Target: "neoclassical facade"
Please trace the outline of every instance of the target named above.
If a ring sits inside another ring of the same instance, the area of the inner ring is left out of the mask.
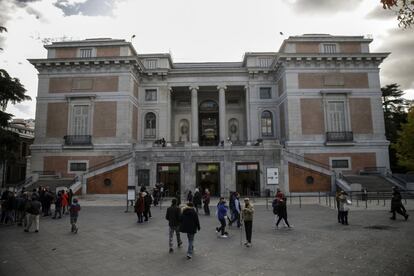
[[[334,172],[357,173],[367,167],[388,167],[388,142],[385,137],[378,66],[388,53],[370,53],[369,46],[372,40],[359,36],[304,35],[288,37],[277,52],[247,52],[241,62],[174,63],[170,54],[138,54],[129,41],[111,39],[88,39],[81,41],[57,42],[45,46],[48,52],[47,59],[30,59],[39,72],[35,141],[32,147],[31,167],[33,172],[47,171],[57,173],[63,177],[84,176],[84,193],[126,193],[127,186],[142,185],[153,186],[160,181],[171,194],[192,190],[196,187],[207,188],[215,195],[223,195],[235,190],[244,195],[263,195],[265,191],[280,187],[287,192],[331,191],[334,186]],[[130,156],[127,162],[118,162],[121,156]]]

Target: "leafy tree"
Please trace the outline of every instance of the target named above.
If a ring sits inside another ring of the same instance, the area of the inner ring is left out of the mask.
[[[31,100],[30,96],[26,95],[25,96],[26,90],[19,80],[19,79],[11,77],[5,69],[0,69],[0,161],[5,169],[6,162],[13,162],[15,154],[15,150],[19,145],[18,141],[19,135],[7,129],[9,122],[13,116],[12,114],[5,112],[8,104],[10,103],[14,104],[19,103],[25,100]],[[0,25],[0,33],[8,30]],[[3,177],[4,180],[4,174]]]
[[[398,10],[398,14],[397,19],[399,22],[399,27],[401,27],[406,28],[411,26],[414,25],[414,1],[412,0],[381,0],[384,9],[392,9],[397,8]]]
[[[407,123],[402,125],[402,130],[399,132],[399,136],[396,144],[392,145],[396,149],[398,160],[398,164],[408,169],[409,170],[414,171],[414,107],[411,107],[408,113],[408,118]]]
[[[407,122],[407,105],[406,100],[401,97],[405,94],[399,87],[399,85],[394,83],[385,86],[381,88],[384,116],[385,127],[386,137],[392,144],[396,143],[398,138],[398,133],[401,129],[401,125]],[[391,170],[396,171],[403,171],[404,169],[399,166],[397,155],[394,147],[390,147],[389,152]]]

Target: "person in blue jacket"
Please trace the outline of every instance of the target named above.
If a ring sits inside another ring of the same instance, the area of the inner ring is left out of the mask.
[[[223,238],[227,238],[228,237],[228,233],[225,231],[226,225],[226,220],[228,207],[224,204],[226,204],[225,198],[221,197],[219,202],[217,205],[217,216],[220,223],[221,224],[220,227],[216,227],[216,231],[217,233],[221,233],[221,237]]]

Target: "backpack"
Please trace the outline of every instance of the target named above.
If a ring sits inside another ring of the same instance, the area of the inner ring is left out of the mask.
[[[278,213],[278,204],[277,199],[274,199],[272,203],[273,210],[273,214],[277,215]]]

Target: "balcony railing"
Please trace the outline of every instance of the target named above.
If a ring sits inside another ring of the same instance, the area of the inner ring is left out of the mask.
[[[345,131],[347,132],[326,132],[326,141],[329,142],[353,142],[353,132],[349,131]]]
[[[92,136],[90,135],[68,135],[64,136],[64,141],[66,146],[88,146],[92,145]]]

